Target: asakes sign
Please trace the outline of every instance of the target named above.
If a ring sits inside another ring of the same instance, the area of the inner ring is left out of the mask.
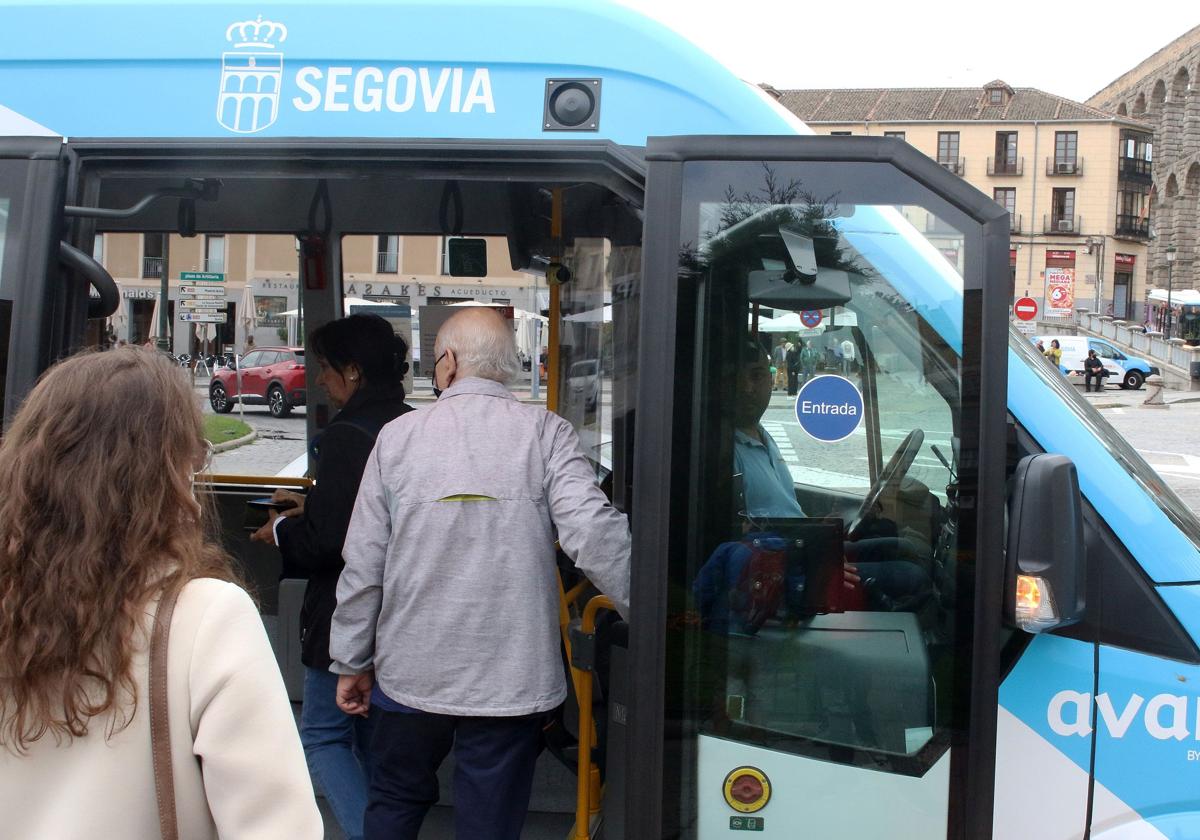
[[[292,78],[300,94],[290,98],[290,104],[299,112],[384,112],[403,113],[418,109],[428,113],[468,114],[473,112],[496,113],[489,70],[485,68],[406,66],[378,67],[316,66],[300,67]],[[258,133],[277,122],[285,76],[284,55],[280,47],[289,35],[286,25],[259,17],[254,20],[235,22],[226,28],[226,39],[233,47],[222,55],[222,69],[216,116],[220,125],[236,134]]]

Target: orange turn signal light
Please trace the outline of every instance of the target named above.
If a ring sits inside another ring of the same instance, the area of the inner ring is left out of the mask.
[[[1027,632],[1036,633],[1057,626],[1059,619],[1049,583],[1041,577],[1028,575],[1018,575],[1016,583],[1015,604],[1016,619],[1019,627]]]

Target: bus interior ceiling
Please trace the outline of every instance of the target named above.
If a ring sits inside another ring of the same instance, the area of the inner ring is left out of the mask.
[[[588,144],[585,153],[555,156],[534,149],[499,147],[499,151],[484,158],[447,140],[441,155],[406,149],[367,155],[356,149],[319,148],[320,154],[253,146],[254,155],[243,154],[244,148],[173,149],[156,145],[154,154],[82,144],[75,150],[81,159],[77,203],[108,208],[131,207],[154,190],[179,187],[198,178],[220,182],[216,200],[195,200],[195,233],[377,233],[419,235],[473,235],[508,236],[513,244],[514,270],[527,266],[515,264],[549,239],[549,190],[564,187],[569,198],[563,202],[563,238],[603,236],[618,244],[641,242],[642,173],[640,161],[623,148],[607,144]],[[118,232],[179,231],[178,199],[166,198],[154,202],[132,218],[98,221],[97,230]],[[327,201],[318,192],[323,183]]]

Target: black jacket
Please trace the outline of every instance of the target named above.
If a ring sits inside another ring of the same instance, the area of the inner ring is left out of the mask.
[[[327,669],[331,663],[329,652],[330,623],[336,604],[336,586],[344,564],[341,554],[363,472],[379,431],[389,422],[412,408],[404,403],[402,390],[367,386],[355,393],[325,429],[313,441],[317,462],[316,485],[307,495],[304,515],[288,519],[278,526],[277,537],[283,560],[284,577],[308,577],[301,615],[302,662],[309,667]]]

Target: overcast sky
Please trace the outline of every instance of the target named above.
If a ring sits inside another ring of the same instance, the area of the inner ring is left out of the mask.
[[[1006,0],[994,3],[859,0],[855,2],[816,2],[805,0],[619,0],[667,23],[748,81],[769,83],[779,88],[980,86],[998,77],[1015,87],[1035,87],[1082,102],[1200,21],[1200,10],[1192,4],[1160,1],[1112,3],[1107,0]]]

